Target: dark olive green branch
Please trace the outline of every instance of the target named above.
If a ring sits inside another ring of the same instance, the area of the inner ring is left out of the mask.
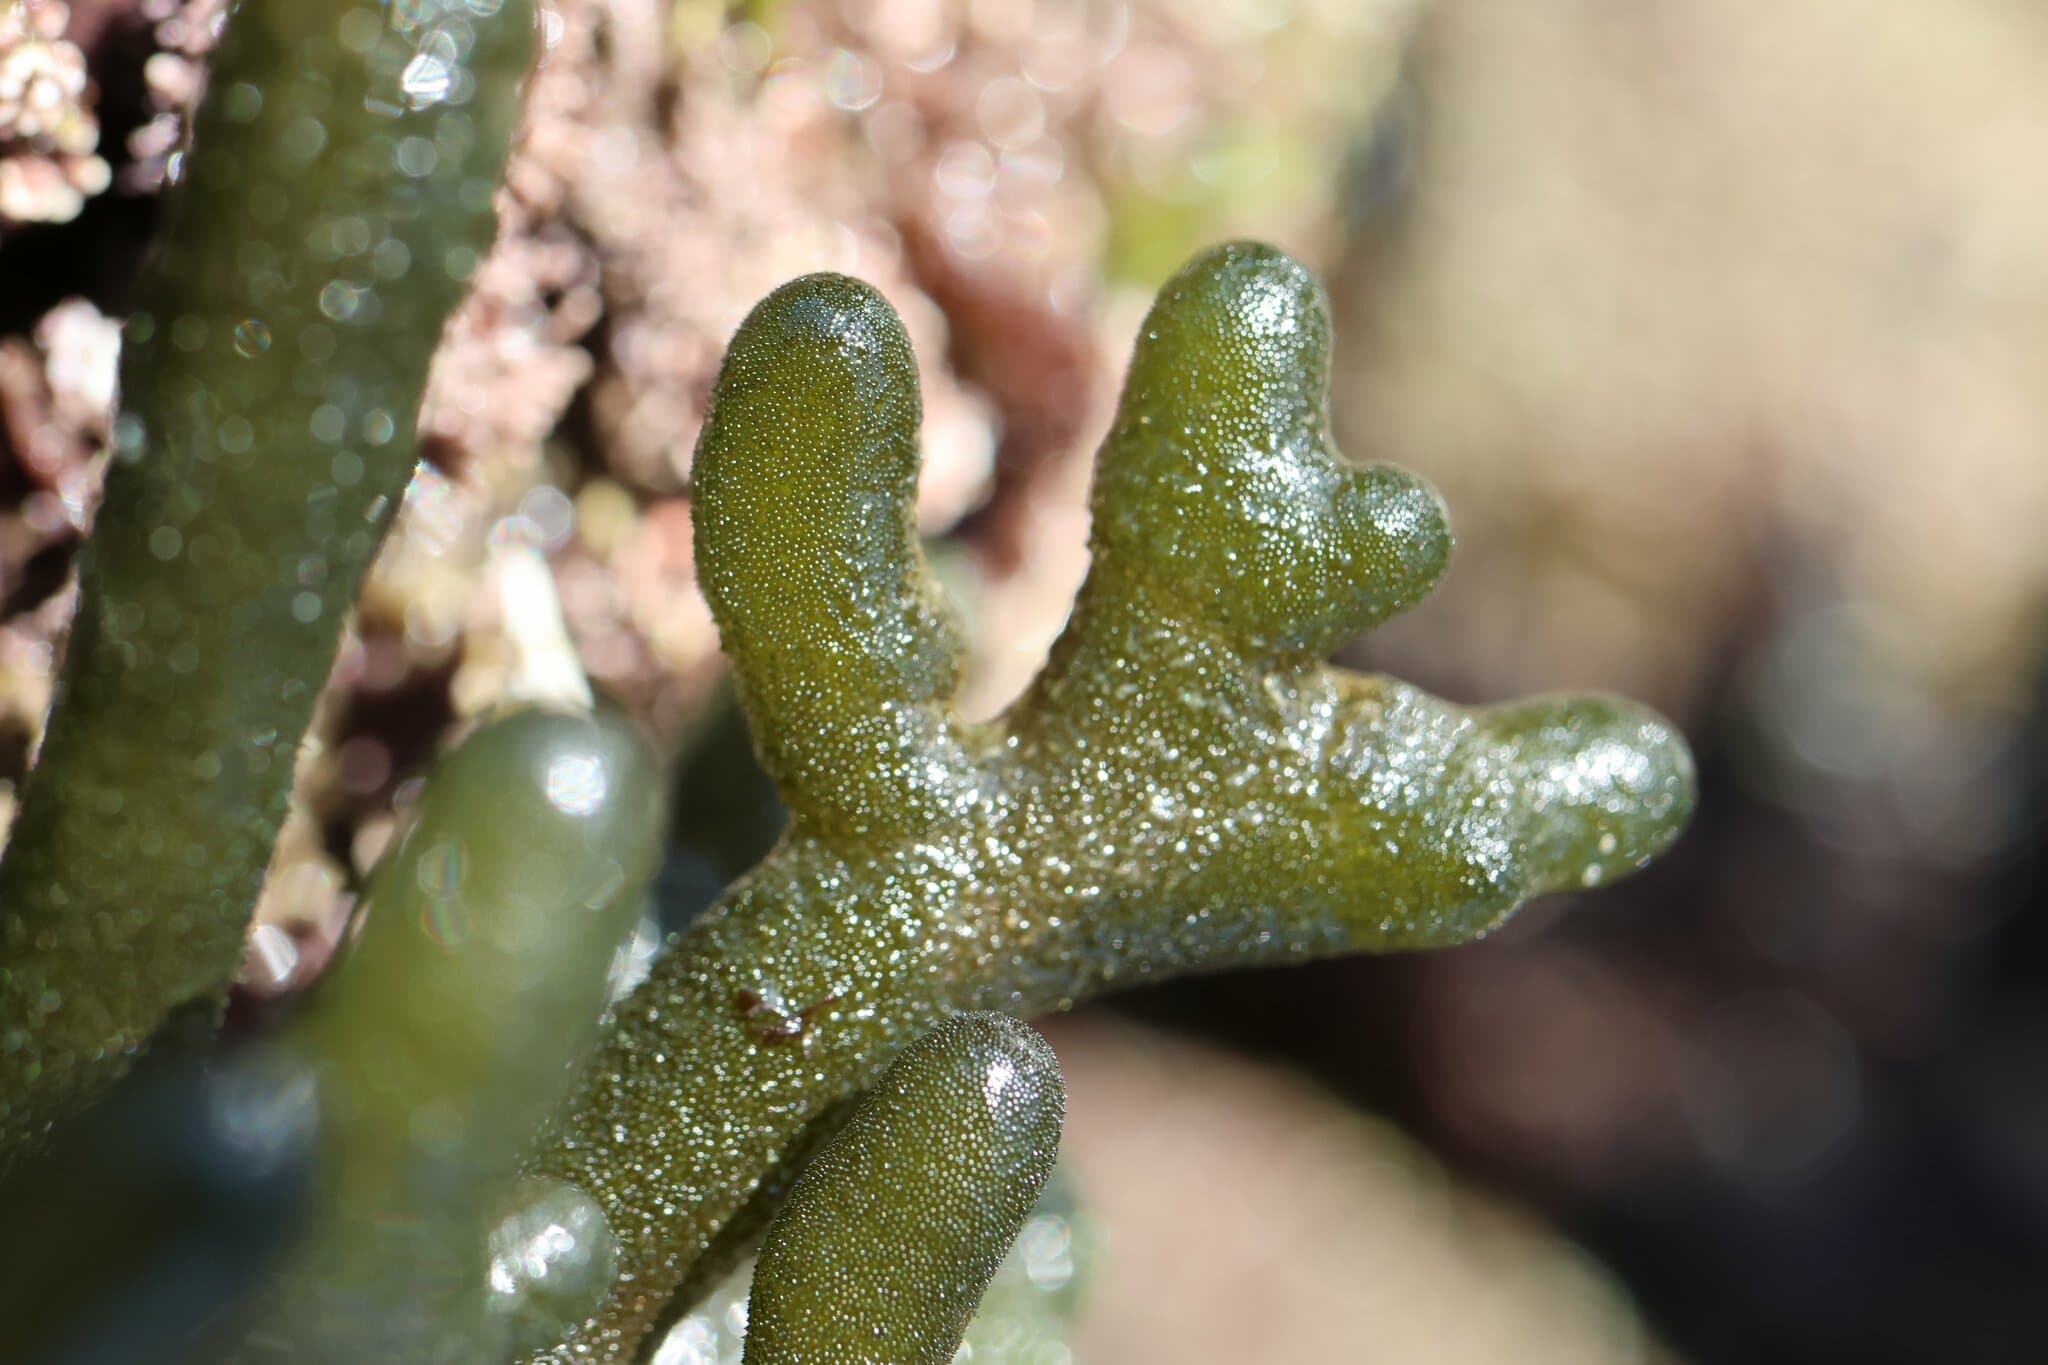
[[[348,1365],[371,1358],[434,1365],[506,1359],[509,1310],[486,1318],[487,1211],[501,1196],[532,1133],[559,1104],[601,1018],[611,960],[643,906],[664,829],[661,774],[631,726],[618,717],[521,711],[490,721],[441,760],[430,774],[414,823],[369,878],[352,946],[279,1048],[318,1078],[323,1108],[314,1209],[305,1235],[249,1322],[234,1324],[221,1361]]]
[[[190,154],[125,337],[115,445],[46,739],[0,869],[0,1162],[103,1088],[172,1009],[216,1000],[230,976],[285,807],[295,754],[361,579],[415,466],[414,426],[431,352],[495,226],[491,209],[533,40],[527,0],[427,0],[400,6],[349,0],[245,0],[215,55]]]
[[[1593,884],[1643,865],[1675,837],[1693,805],[1693,772],[1684,744],[1657,716],[1614,699],[1573,697],[1467,710],[1391,680],[1326,667],[1322,652],[1423,597],[1443,568],[1450,541],[1435,493],[1398,469],[1346,466],[1327,435],[1327,311],[1314,279],[1280,252],[1241,243],[1204,253],[1167,284],[1147,319],[1093,493],[1093,565],[1067,629],[1035,687],[997,723],[970,727],[951,711],[959,653],[908,527],[918,414],[914,364],[900,322],[874,291],[841,276],[811,276],[776,291],[744,323],[730,349],[695,462],[698,564],[765,761],[794,817],[782,844],[693,927],[627,1003],[539,1171],[604,1205],[619,1276],[549,1360],[627,1361],[705,1256],[843,1101],[870,1086],[897,1051],[952,1013],[993,1009],[1028,1016],[1127,982],[1234,966],[1459,943],[1487,932],[1532,895]]]
[[[1032,1210],[1057,1154],[1066,1098],[1057,1062],[1046,1042],[1026,1025],[998,1013],[956,1015],[901,1052],[840,1133],[800,1174],[766,1238],[752,1283],[745,1351],[747,1365],[947,1365],[953,1358],[982,1294]]]

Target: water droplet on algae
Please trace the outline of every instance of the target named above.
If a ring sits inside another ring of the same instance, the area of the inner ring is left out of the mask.
[[[311,116],[301,115],[288,125],[278,143],[278,148],[286,158],[303,164],[314,160],[326,146],[329,135],[324,125]]]
[[[383,22],[377,12],[369,7],[348,10],[337,23],[337,35],[343,44],[352,51],[363,52],[369,49],[383,33]]]
[[[268,352],[272,345],[273,335],[268,325],[260,319],[249,318],[239,323],[234,330],[233,341],[235,350],[244,357],[254,357]]]
[[[513,1347],[521,1354],[552,1344],[597,1308],[616,1275],[620,1247],[601,1207],[590,1195],[575,1187],[551,1178],[529,1177],[519,1182],[507,1200],[503,1217],[489,1235],[488,1314],[509,1333]]]
[[[412,136],[399,141],[394,153],[394,163],[401,172],[409,177],[418,178],[431,174],[438,160],[438,149],[432,141],[424,137]]]
[[[419,888],[431,896],[442,898],[452,898],[458,894],[463,876],[464,855],[460,840],[449,838],[442,840],[421,854],[415,868]]]
[[[340,407],[332,404],[324,404],[315,410],[309,421],[309,429],[316,440],[325,443],[332,444],[342,440],[346,431],[346,415]]]
[[[344,280],[333,280],[323,287],[319,296],[319,307],[325,315],[337,321],[346,321],[354,317],[360,307],[362,291],[351,282]]]
[[[468,936],[468,923],[466,909],[460,900],[430,896],[422,903],[419,914],[421,930],[435,943],[445,947],[452,947],[463,943]]]
[[[444,57],[424,51],[417,54],[408,62],[401,75],[400,84],[408,103],[415,109],[422,109],[445,100],[452,88],[454,68]]]
[[[550,762],[545,775],[545,790],[549,802],[562,813],[577,817],[586,817],[595,813],[604,802],[610,788],[610,777],[603,759],[596,755],[584,753],[566,753],[557,756]]]
[[[247,123],[253,121],[261,112],[263,101],[261,90],[250,82],[238,82],[229,88],[222,97],[222,109],[230,122]]]

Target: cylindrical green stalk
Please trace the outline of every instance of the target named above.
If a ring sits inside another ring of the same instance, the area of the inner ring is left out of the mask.
[[[768,1235],[755,1271],[744,1360],[750,1365],[942,1365],[952,1360],[981,1296],[1030,1213],[1053,1166],[1064,1117],[1065,1091],[1052,1049],[1029,1027],[1002,1014],[979,1013],[951,1017],[895,1059],[837,1136],[798,1178]]]
[[[485,1321],[486,1226],[523,1150],[570,1085],[604,1010],[608,966],[643,905],[664,830],[660,776],[638,736],[620,719],[527,711],[488,723],[447,756],[432,772],[414,824],[370,879],[357,941],[283,1045],[319,1077],[325,1116],[319,1150],[318,1198],[307,1237],[230,1358],[243,1361],[354,1362],[371,1359],[434,1362],[494,1358]]]
[[[527,0],[248,0],[237,9],[211,65],[209,90],[125,337],[114,451],[45,742],[0,868],[0,1162],[102,1089],[172,1010],[212,1007],[231,974],[284,811],[296,752],[361,578],[415,467],[414,426],[431,351],[495,229],[492,206],[534,41]]]
[[[962,671],[959,633],[919,546],[913,515],[921,418],[915,359],[895,311],[870,288],[850,278],[820,275],[786,286],[754,309],[730,345],[692,469],[693,519],[701,536],[737,550],[698,557],[701,582],[731,652],[739,701],[751,715],[773,714],[780,724],[753,730],[760,757],[790,809],[819,827],[863,834],[924,828],[977,797],[983,778],[950,704]],[[918,757],[908,780],[904,758]],[[774,432],[773,452],[760,446]]]

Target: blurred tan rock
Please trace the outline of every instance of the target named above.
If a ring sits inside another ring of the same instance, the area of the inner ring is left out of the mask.
[[[1417,659],[1480,695],[1589,683],[1652,696],[1683,714],[1704,699],[1746,622],[1842,609],[1803,660],[1848,690],[1811,703],[1857,733],[1828,733],[1817,715],[1786,742],[1858,777],[1861,762],[1915,771],[2028,705],[2042,658],[2048,596],[2048,305],[2047,14],[2002,0],[1675,0],[1621,7],[1584,0],[1522,5],[1436,0],[1409,69],[1416,110],[1410,191],[1349,260],[1337,401],[1353,452],[1404,461],[1436,480],[1448,497],[1460,545],[1443,592],[1421,617],[1390,630],[1388,658]]]
[[[89,198],[107,189],[111,176],[109,165],[98,155],[99,127],[92,108],[96,97],[81,49],[66,36],[71,10],[62,0],[0,0],[0,228],[9,223],[62,223],[75,218]]]
[[[190,114],[205,88],[205,60],[217,41],[228,12],[228,0],[132,0],[141,18],[150,24],[156,50],[146,59],[142,70],[146,119],[128,135],[125,162],[117,168],[115,177],[122,189],[132,193],[153,193],[161,189],[169,173],[172,158],[183,145]]]
[[[1067,1082],[1070,1103],[1061,1154],[1104,1241],[1075,1346],[1077,1360],[1133,1364],[1242,1365],[1284,1360],[1397,1365],[1648,1365],[1673,1359],[1647,1332],[1615,1283],[1578,1250],[1527,1218],[1456,1186],[1427,1153],[1388,1125],[1349,1109],[1305,1082],[1261,1065],[1091,1013],[1046,1024]]]
[[[57,647],[73,609],[70,557],[88,524],[99,481],[100,453],[108,435],[118,342],[118,327],[84,300],[60,303],[40,320],[29,337],[0,337],[0,474],[18,487],[14,501],[0,509],[0,600],[8,607],[0,622],[0,783],[19,778],[41,736],[53,684]]]

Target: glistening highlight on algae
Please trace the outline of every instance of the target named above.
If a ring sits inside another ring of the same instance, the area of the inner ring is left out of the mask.
[[[953,709],[963,650],[912,526],[921,409],[908,338],[889,304],[856,279],[810,275],[770,294],[734,336],[697,451],[692,492],[698,566],[761,758],[792,814],[782,842],[676,942],[590,1047],[606,954],[652,875],[661,782],[639,740],[604,717],[503,717],[453,752],[427,786],[421,829],[461,831],[472,863],[448,889],[473,924],[512,926],[490,950],[382,927],[379,914],[416,924],[426,834],[400,843],[370,880],[364,931],[321,1008],[278,1047],[321,1097],[300,1240],[210,1325],[216,1358],[625,1361],[765,1232],[750,1362],[864,1360],[828,1304],[861,1284],[905,1315],[852,1332],[916,1359],[947,1360],[985,1279],[1027,1214],[1059,1140],[1059,1072],[1043,1042],[1017,1021],[1129,983],[1193,972],[1467,942],[1540,893],[1591,886],[1644,865],[1676,837],[1695,799],[1689,755],[1660,718],[1617,699],[1569,696],[1470,709],[1324,662],[1334,645],[1421,601],[1444,570],[1451,538],[1435,492],[1398,468],[1347,464],[1328,432],[1328,311],[1316,280],[1282,252],[1243,242],[1205,251],[1165,284],[1145,321],[1094,481],[1090,575],[1040,677],[1004,716],[970,724]],[[32,1180],[52,1125],[81,1124],[166,1019],[215,1010],[283,811],[291,759],[351,595],[414,460],[411,425],[435,337],[490,229],[489,204],[531,44],[531,15],[511,0],[443,0],[401,8],[249,0],[233,18],[126,362],[118,448],[49,739],[0,873],[0,1157]],[[410,1037],[503,1008],[508,992],[547,1000],[547,1027],[440,1031],[463,1045],[418,1050],[400,1091],[366,1086],[359,1053],[380,999],[402,1001]],[[583,811],[550,784],[564,754],[602,791]],[[494,1256],[540,1225],[575,1231],[533,1254]],[[496,800],[528,801],[517,838],[490,823]],[[413,137],[440,148],[427,176],[399,148]],[[945,1179],[889,1181],[880,1172],[930,1167]]]
[[[629,1359],[643,1333],[763,1216],[798,1156],[900,1049],[950,1014],[1058,1010],[1125,982],[1348,952],[1450,946],[1487,932],[1532,895],[1590,885],[1643,865],[1674,838],[1694,800],[1688,751],[1659,718],[1612,698],[1564,697],[1467,710],[1390,679],[1331,669],[1326,650],[1425,596],[1450,550],[1443,510],[1431,489],[1399,469],[1345,465],[1326,430],[1327,310],[1315,280],[1282,252],[1239,243],[1205,252],[1166,284],[1143,326],[1126,389],[1096,473],[1092,570],[1044,672],[1008,714],[977,727],[951,710],[961,650],[911,529],[919,415],[913,361],[899,321],[875,292],[843,276],[806,277],[765,299],[734,338],[695,459],[699,567],[763,758],[793,815],[781,844],[677,943],[619,1015],[538,1169],[601,1202],[619,1250],[619,1279],[550,1359]]]

